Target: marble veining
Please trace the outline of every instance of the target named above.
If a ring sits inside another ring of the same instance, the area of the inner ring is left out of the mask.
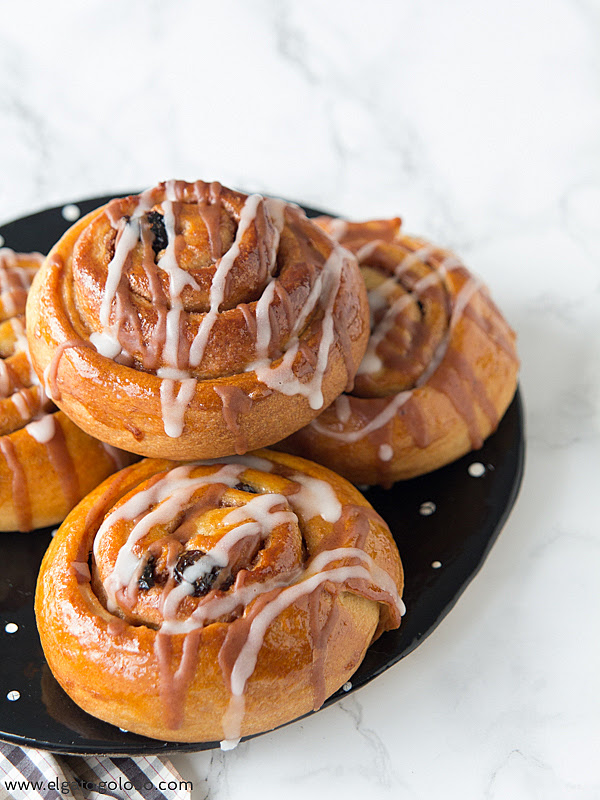
[[[453,248],[483,278],[519,336],[528,439],[526,475],[518,503],[482,570],[442,625],[412,654],[369,685],[316,715],[223,753],[218,750],[173,758],[183,777],[195,781],[194,800],[326,797],[341,798],[589,800],[600,796],[600,718],[597,568],[600,544],[596,503],[600,478],[600,94],[600,11],[596,0],[509,0],[501,5],[468,0],[385,3],[353,0],[259,0],[213,4],[188,0],[137,0],[117,6],[103,2],[34,4],[27,0],[4,10],[0,24],[0,221],[86,197],[148,186],[167,177],[217,179],[228,185],[277,194],[354,218],[402,215],[406,229]]]

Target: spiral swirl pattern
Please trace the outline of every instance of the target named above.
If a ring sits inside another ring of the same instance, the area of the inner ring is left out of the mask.
[[[384,522],[352,486],[326,469],[296,457],[264,450],[252,454],[189,464],[147,459],[113,476],[74,510],[54,539],[42,565],[36,601],[38,626],[49,665],[62,686],[86,711],[128,730],[167,740],[237,740],[240,736],[272,728],[318,707],[354,673],[372,639],[383,630],[400,625],[402,570],[396,547]]]
[[[30,299],[28,335],[37,372],[44,375],[51,396],[81,427],[111,443],[144,455],[178,458],[212,457],[241,452],[276,441],[315,417],[352,380],[368,339],[366,296],[355,259],[304,216],[300,209],[278,200],[233,192],[216,183],[169,181],[137,196],[114,200],[74,225],[51,252]]]
[[[29,530],[59,523],[82,497],[110,474],[131,461],[124,454],[97,441],[80,430],[54,406],[45,393],[32,366],[26,337],[24,316],[27,296],[32,281],[44,259],[40,253],[20,254],[3,247],[0,251],[0,530]]]
[[[303,454],[337,470],[355,483],[391,485],[394,481],[429,472],[480,446],[495,429],[515,393],[518,367],[514,334],[482,285],[452,253],[401,232],[400,218],[353,223],[331,218],[319,218],[316,222],[356,255],[368,290],[372,333],[351,392],[340,395],[324,413],[281,445],[282,449]]]

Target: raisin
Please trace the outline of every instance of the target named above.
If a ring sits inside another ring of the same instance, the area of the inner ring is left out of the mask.
[[[168,239],[163,216],[158,212],[152,211],[147,214],[147,219],[154,237],[152,245],[153,250],[156,255],[168,246]]]
[[[154,567],[156,560],[154,556],[150,556],[147,561],[138,580],[138,586],[140,590],[146,591],[153,587],[156,581],[154,571]]]
[[[242,491],[253,494],[257,494],[259,493],[254,487],[242,482],[238,482],[234,488],[239,491]]]
[[[200,550],[192,550],[183,553],[178,560],[174,570],[174,576],[177,583],[181,583],[184,579],[184,574],[185,569],[195,563],[206,554]],[[208,593],[211,589],[221,571],[221,567],[215,565],[210,572],[203,575],[193,582],[194,591],[192,593],[194,597],[202,596]]]
[[[174,569],[174,576],[177,582],[181,583],[183,579],[183,573],[185,569],[195,563],[207,553],[201,550],[190,550],[182,553],[179,557],[176,565]]]
[[[211,571],[195,581],[194,584],[194,589],[193,596],[196,597],[203,596],[209,592],[221,571],[221,567],[215,566]]]

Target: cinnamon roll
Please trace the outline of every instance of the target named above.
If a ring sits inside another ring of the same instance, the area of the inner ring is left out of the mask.
[[[51,670],[69,696],[88,713],[127,730],[150,737],[175,741],[223,741],[228,748],[243,736],[271,729],[317,708],[355,672],[374,636],[401,623],[403,576],[397,549],[386,524],[352,485],[323,467],[288,454],[263,451],[192,464],[146,459],[112,476],[78,505],[56,534],[43,560],[36,595],[36,614],[42,645]]]
[[[26,531],[59,523],[82,497],[110,474],[132,460],[129,456],[92,438],[79,429],[48,399],[31,365],[25,330],[24,313],[29,287],[44,258],[40,253],[19,254],[3,247],[0,251],[0,531]]]
[[[204,458],[239,453],[278,441],[310,421],[351,383],[368,341],[368,307],[364,287],[355,258],[306,218],[298,207],[256,195],[247,196],[216,183],[169,181],[138,195],[115,200],[76,223],[51,251],[34,285],[28,308],[28,335],[35,367],[55,402],[84,430],[111,444],[143,455],[183,459]]]
[[[516,390],[518,368],[515,335],[492,300],[485,286],[451,252],[402,232],[400,218],[356,223],[324,217],[315,221],[357,256],[368,291],[371,319],[371,336],[351,392],[342,393],[320,416],[279,446],[284,450],[305,455],[336,470],[354,483],[387,485],[434,470],[479,447],[497,427]]]

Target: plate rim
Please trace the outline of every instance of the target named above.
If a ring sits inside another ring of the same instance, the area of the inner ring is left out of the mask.
[[[379,666],[366,677],[361,678],[346,691],[339,689],[325,701],[321,708],[289,721],[274,729],[243,737],[241,741],[246,741],[301,721],[364,687],[414,651],[422,642],[432,634],[454,607],[482,568],[515,505],[522,487],[526,456],[526,440],[524,402],[520,384],[518,384],[509,409],[514,406],[518,433],[515,469],[505,504],[472,571],[440,613],[419,638],[413,638],[407,647],[397,653],[387,662]],[[158,740],[142,737],[139,743],[123,742],[124,750],[120,747],[99,749],[94,745],[86,746],[83,736],[80,743],[71,747],[36,738],[0,731],[0,742],[38,749],[64,755],[99,755],[121,757],[125,756],[162,755],[199,752],[219,748],[219,742],[178,742]],[[138,190],[121,194],[103,195],[69,201],[33,212],[0,224],[0,234],[5,238],[5,233],[9,234],[13,225],[34,224],[37,219],[52,214],[59,213],[67,228],[75,222],[66,220],[61,213],[66,206],[90,206],[90,211],[114,198],[140,193]],[[311,217],[330,213],[302,204],[298,204]],[[12,247],[5,239],[3,247]],[[74,738],[81,735],[73,729]],[[89,211],[81,211],[79,219]],[[411,481],[404,481],[405,486]]]

